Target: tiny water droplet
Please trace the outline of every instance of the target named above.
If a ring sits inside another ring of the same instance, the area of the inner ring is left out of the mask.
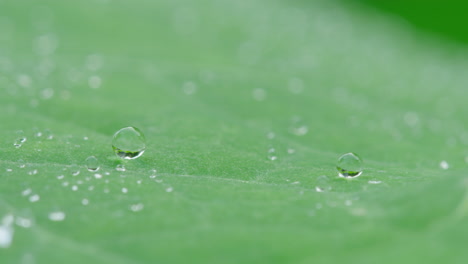
[[[0,248],[6,248],[10,247],[11,243],[12,243],[14,231],[12,227],[9,225],[0,225]]]
[[[38,170],[36,169],[33,170],[28,172],[29,175],[36,175],[38,172]]]
[[[440,168],[445,170],[449,169],[449,165],[447,161],[443,160],[444,161],[441,161],[439,165],[440,165]]]
[[[10,168],[7,168],[6,170],[7,172],[11,172],[14,171]]]
[[[97,173],[93,175],[95,176],[94,177],[97,179],[101,179],[102,177],[102,175]]]
[[[134,212],[136,212],[141,211],[144,207],[145,206],[141,203],[137,203],[139,204],[134,204],[130,206],[130,210]]]
[[[137,180],[136,182],[137,184],[141,184],[142,182],[142,180]]]
[[[73,172],[72,173],[73,176],[78,176],[80,174],[80,170],[78,170]]]
[[[173,188],[172,187],[168,187],[167,189],[166,187],[166,192],[172,192],[173,190]]]
[[[16,225],[17,225],[24,228],[30,228],[32,225],[32,220],[28,218],[22,217],[17,216],[15,220]]]
[[[24,161],[25,160],[19,159],[21,160],[18,160],[19,165],[17,166],[20,168],[25,168],[26,166],[26,165]]]
[[[95,172],[99,170],[100,166],[98,159],[94,156],[90,156],[85,160],[88,171]]]
[[[40,196],[37,194],[35,194],[31,196],[30,195],[29,200],[31,202],[36,202],[40,200]]]
[[[71,187],[72,191],[77,191],[78,190],[78,186],[76,185],[74,185]]]
[[[118,171],[122,171],[120,172],[126,171],[126,169],[124,165],[123,164],[119,164],[116,166],[116,170]]]
[[[368,183],[371,184],[378,184],[382,183],[382,181],[376,180],[369,180]]]
[[[56,211],[54,212],[50,212],[48,216],[49,220],[54,221],[61,221],[65,220],[66,215],[65,214],[64,212],[60,211]]]
[[[360,176],[362,173],[362,161],[357,154],[353,153],[346,153],[339,158],[336,167],[338,171],[340,177],[347,178],[354,178]]]
[[[330,184],[330,180],[327,176],[323,175],[316,178],[316,184],[315,188],[316,192],[326,192],[331,191],[332,188]]]
[[[127,188],[123,188],[121,189],[122,193],[128,193],[128,189]]]
[[[132,127],[127,127],[121,129],[114,134],[112,144],[113,149],[117,156],[124,159],[135,159],[141,156],[144,152],[146,148],[146,140],[142,132],[138,128]]]
[[[65,181],[66,182],[62,182],[62,186],[65,187],[69,185],[69,182]]]
[[[89,200],[85,198],[86,199],[82,199],[81,204],[84,205],[88,205],[89,204]]]
[[[23,190],[21,194],[24,196],[27,196],[32,193],[32,189],[30,188],[26,188],[28,189]]]

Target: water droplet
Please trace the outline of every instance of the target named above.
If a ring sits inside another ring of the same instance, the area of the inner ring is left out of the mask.
[[[264,89],[260,88],[255,88],[252,92],[252,94],[253,98],[257,101],[264,101],[266,99],[267,93]]]
[[[25,228],[30,228],[32,225],[32,220],[28,218],[22,217],[16,217],[15,223],[19,226]]]
[[[86,135],[84,138],[83,136],[83,140],[87,141],[89,139]]]
[[[142,182],[142,180],[137,180],[136,182],[137,184],[141,184]]]
[[[123,164],[119,164],[116,166],[116,170],[118,171],[122,171],[120,172],[126,171],[126,169],[124,165]]]
[[[38,170],[36,169],[33,170],[28,172],[29,175],[36,175],[38,172]]]
[[[357,154],[353,153],[348,153],[343,155],[338,159],[338,162],[336,166],[340,177],[349,178],[354,178],[360,176],[362,173],[362,161]]]
[[[193,82],[189,82],[191,81],[184,83],[182,88],[183,92],[187,95],[191,95],[195,93],[197,90],[197,85]]]
[[[98,159],[94,156],[90,156],[85,160],[88,171],[95,172],[99,170],[100,166]]]
[[[309,130],[307,126],[303,125],[296,127],[292,127],[291,130],[292,133],[297,136],[303,136],[307,134]]]
[[[156,179],[155,182],[157,183],[161,183],[164,181],[161,179]]]
[[[304,84],[303,80],[295,77],[293,78],[291,78],[288,83],[288,88],[291,93],[295,94],[299,94],[303,92],[304,88]]]
[[[28,189],[23,190],[21,194],[24,196],[27,196],[32,193],[32,189],[30,188],[26,188]]]
[[[85,198],[86,199],[82,199],[81,204],[84,205],[88,205],[89,204],[89,200]]]
[[[445,161],[441,161],[439,165],[441,166],[439,167],[445,170],[449,169],[449,165],[447,161],[443,160]]]
[[[268,148],[268,156],[267,156],[269,160],[273,161],[277,160],[277,157],[275,152],[276,152],[274,148],[270,148],[269,150]]]
[[[294,154],[295,153],[295,149],[289,148],[287,150],[288,155],[289,154]]]
[[[31,202],[36,202],[40,200],[40,196],[37,194],[35,194],[31,196],[30,195],[29,200]]]
[[[76,185],[74,185],[71,187],[72,191],[77,191],[78,190],[78,186]]]
[[[10,168],[7,168],[6,170],[7,172],[11,172],[14,171]]]
[[[27,139],[26,137],[20,137],[16,139],[14,143],[14,145],[16,148],[20,148],[23,144],[24,143],[28,140]]]
[[[274,139],[275,137],[275,133],[273,132],[268,132],[266,136],[268,139]]]
[[[142,132],[138,128],[132,127],[127,127],[121,129],[115,133],[113,138],[112,145],[113,149],[117,156],[124,159],[135,159],[141,156],[144,152],[146,148],[146,141],[144,136]]]
[[[368,183],[371,184],[378,184],[382,183],[382,181],[376,180],[369,180]]]
[[[128,189],[124,187],[124,188],[121,189],[122,193],[128,193]]]
[[[66,215],[65,214],[64,212],[60,211],[56,211],[54,212],[50,212],[48,216],[49,220],[54,221],[61,221],[65,220]]]
[[[327,192],[331,190],[332,188],[330,184],[330,180],[327,176],[323,175],[316,178],[316,184],[315,188],[316,192]]]
[[[26,166],[26,165],[24,161],[25,160],[19,159],[21,160],[18,160],[19,165],[17,166],[20,168],[25,168]]]
[[[69,182],[66,181],[62,183],[62,187],[63,186],[65,187],[69,185]]]
[[[77,171],[72,172],[73,177],[74,176],[78,176],[80,174],[80,170],[75,170]]]
[[[97,179],[101,179],[102,177],[102,175],[97,173],[93,175],[95,176],[94,177]]]
[[[171,187],[167,187],[166,190],[166,192],[172,192],[173,190],[173,188]]]
[[[4,217],[0,226],[0,248],[9,248],[12,242],[14,233],[14,230],[11,226],[12,223],[14,219],[13,215],[9,214]]]
[[[292,185],[296,185],[300,184],[300,181],[296,181],[291,183]]]
[[[89,77],[88,82],[89,87],[95,89],[99,88],[102,84],[102,80],[100,76],[94,75]]]
[[[139,204],[134,204],[130,206],[130,210],[134,212],[136,212],[141,211],[144,207],[145,206],[141,203],[137,203]]]

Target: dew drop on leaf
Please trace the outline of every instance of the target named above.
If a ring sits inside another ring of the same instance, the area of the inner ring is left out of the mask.
[[[340,177],[347,178],[354,178],[360,176],[362,173],[362,161],[358,155],[354,153],[346,153],[339,158],[336,167],[338,171]]]
[[[124,159],[135,159],[141,156],[144,152],[146,148],[146,140],[143,133],[137,128],[133,127],[127,127],[121,129],[115,133],[113,138],[112,145],[114,151],[117,156]]]

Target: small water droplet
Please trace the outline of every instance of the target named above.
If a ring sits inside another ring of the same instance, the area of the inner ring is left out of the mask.
[[[316,184],[315,188],[316,192],[326,192],[331,191],[332,188],[330,184],[330,180],[327,176],[323,175],[320,176],[316,178]]]
[[[21,160],[18,160],[19,165],[17,166],[20,168],[25,168],[26,166],[26,165],[24,161],[25,160],[19,159]]]
[[[94,156],[90,156],[85,160],[88,171],[95,172],[99,170],[100,166],[98,159]]]
[[[67,186],[69,185],[69,182],[65,181],[66,182],[62,182],[62,186],[66,187]]]
[[[20,137],[16,139],[14,143],[14,145],[17,149],[18,148],[22,147],[23,143],[24,143],[28,140],[27,139],[26,137]]]
[[[93,191],[94,190],[94,186],[89,186],[88,189],[89,191]]]
[[[6,170],[7,172],[11,172],[14,171],[10,168],[7,168]]]
[[[80,170],[75,170],[77,171],[72,172],[72,176],[78,176],[80,174]]]
[[[161,179],[156,179],[155,182],[157,183],[161,183],[164,181]]]
[[[30,228],[32,225],[32,220],[28,218],[20,217],[16,217],[15,223],[19,226],[25,228]]]
[[[194,82],[188,81],[189,82],[185,82],[182,87],[183,92],[187,95],[191,95],[197,92],[197,86]]]
[[[78,186],[76,185],[74,185],[71,187],[72,191],[77,191],[78,190]]]
[[[24,190],[20,193],[24,196],[27,196],[32,193],[32,189],[30,188],[28,188]]]
[[[100,76],[94,75],[89,77],[88,82],[89,87],[95,89],[99,88],[102,84],[102,80]]]
[[[369,180],[368,183],[371,184],[378,184],[382,183],[382,181],[376,180]]]
[[[449,169],[449,165],[447,161],[443,160],[444,161],[441,161],[439,165],[440,165],[440,168],[445,170]]]
[[[118,171],[122,171],[120,172],[126,171],[126,169],[124,165],[123,164],[119,164],[116,166],[116,170]]]
[[[142,180],[137,180],[136,182],[137,184],[141,184],[142,182]]]
[[[167,187],[166,190],[166,192],[172,192],[173,190],[173,188],[171,187]]]
[[[29,175],[36,175],[38,172],[38,170],[36,169],[33,170],[28,172]]]
[[[292,185],[296,185],[300,184],[300,181],[296,181],[291,183]]]
[[[253,98],[257,101],[264,101],[266,99],[267,93],[264,89],[260,88],[255,88],[252,92],[252,94]]]
[[[50,219],[48,220],[55,221],[61,221],[65,220],[66,214],[64,212],[60,211],[56,211],[49,213],[48,217]]]
[[[94,177],[97,179],[101,179],[102,177],[102,175],[97,173],[93,175],[95,176]]]
[[[145,206],[141,203],[137,203],[139,204],[134,204],[130,206],[130,210],[134,212],[136,212],[141,211],[144,207]]]
[[[128,189],[127,188],[123,188],[121,189],[122,193],[128,193]]]
[[[278,160],[277,159],[277,157],[275,152],[276,152],[274,148],[270,148],[269,150],[268,148],[268,154],[267,158],[272,161]]]
[[[87,141],[89,139],[86,135],[84,138],[83,136],[83,140]]]
[[[268,132],[266,136],[268,139],[274,139],[275,137],[275,133],[273,132]]]
[[[142,132],[138,128],[132,127],[127,127],[121,129],[115,133],[113,138],[112,145],[114,151],[118,157],[125,159],[135,159],[141,156],[144,152],[146,148],[146,140]]]
[[[86,199],[82,199],[81,204],[84,205],[88,205],[89,204],[89,200],[85,198]]]
[[[338,162],[336,166],[336,167],[339,173],[339,176],[345,178],[353,178],[357,177],[361,175],[363,170],[362,167],[362,161],[358,155],[354,153],[348,153],[343,155],[338,159]]]
[[[288,155],[289,154],[294,154],[295,153],[295,149],[289,148],[287,150]]]
[[[307,126],[303,125],[300,126],[291,128],[291,131],[294,135],[299,136],[303,136],[307,134],[309,130]]]
[[[37,194],[35,194],[31,196],[30,195],[29,200],[31,202],[36,202],[40,200],[40,196]]]
[[[62,180],[64,177],[64,175],[59,175],[58,174],[57,179]]]

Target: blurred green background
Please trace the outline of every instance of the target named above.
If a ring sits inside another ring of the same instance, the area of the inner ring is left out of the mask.
[[[453,3],[355,0],[308,1],[148,0],[20,1],[0,0],[0,207],[0,263],[420,263],[465,263],[468,254],[464,250],[468,229],[466,225],[468,206],[466,169],[468,165],[467,90],[468,53],[462,5]],[[146,134],[148,148],[142,158],[124,163],[112,153],[111,140],[114,132],[125,126],[136,126]],[[336,160],[346,152],[357,152],[364,160],[364,175],[350,181],[337,177]],[[86,170],[85,158],[96,155],[102,168],[97,173]],[[317,180],[321,176],[328,178],[328,184]],[[117,170],[117,165],[125,165],[126,171]]]

